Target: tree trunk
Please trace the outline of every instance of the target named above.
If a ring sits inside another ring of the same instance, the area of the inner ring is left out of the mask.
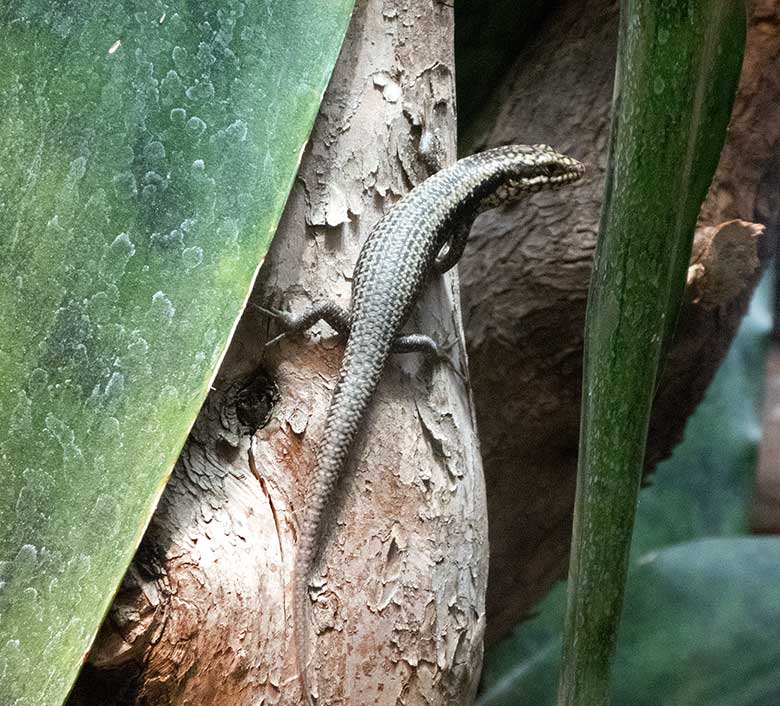
[[[184,450],[148,533],[89,661],[95,666],[138,671],[131,703],[241,705],[302,703],[292,650],[291,579],[297,529],[343,347],[326,325],[265,350],[264,342],[279,331],[274,322],[251,308],[242,320],[216,384]],[[467,704],[473,700],[481,665],[487,573],[487,526],[484,485],[467,389],[454,371],[413,354],[392,358],[354,449],[332,511],[321,566],[314,579],[309,674],[320,704]],[[374,223],[409,189],[455,157],[455,121],[451,6],[432,0],[398,3],[366,0],[359,2],[284,215],[253,296],[253,302],[299,311],[315,300],[329,299],[348,306],[351,274],[360,246]],[[456,275],[433,281],[408,326],[442,340],[462,340]]]

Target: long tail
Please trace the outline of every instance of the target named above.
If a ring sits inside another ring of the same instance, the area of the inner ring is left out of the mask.
[[[296,555],[293,577],[293,635],[296,666],[301,692],[303,696],[305,706],[314,706],[307,675],[308,652],[307,647],[307,617],[308,579],[313,561],[307,558],[302,558],[300,548]],[[298,540],[300,546],[302,537]]]
[[[318,463],[306,494],[306,504],[303,521],[300,525],[293,576],[293,640],[300,686],[306,706],[314,706],[307,674],[308,656],[308,583],[319,553],[319,543],[325,511],[330,507],[333,493],[368,405],[378,384],[382,369],[390,351],[390,343],[375,341],[369,356],[364,346],[357,357],[353,352],[354,328],[345,353],[326,419],[324,436],[318,454]]]

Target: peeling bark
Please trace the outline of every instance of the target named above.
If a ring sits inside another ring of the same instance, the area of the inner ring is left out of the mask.
[[[266,350],[263,342],[278,332],[274,323],[251,308],[242,320],[216,384],[184,450],[154,520],[89,660],[94,667],[136,670],[135,690],[126,703],[241,705],[301,703],[291,644],[291,576],[296,530],[343,347],[325,325]],[[314,580],[309,674],[322,704],[467,704],[473,700],[481,665],[487,571],[487,526],[484,485],[468,393],[461,379],[448,368],[409,354],[392,359],[354,449],[333,512],[321,564]],[[357,4],[350,29],[269,256],[252,299],[265,305],[300,309],[323,297],[348,305],[351,273],[361,244],[373,224],[402,194],[456,156],[451,6],[432,0],[409,2],[365,0]],[[456,276],[446,276],[431,284],[408,328],[440,338],[462,340]],[[269,400],[277,401],[265,422]]]
[[[590,179],[561,198],[556,194],[540,194],[517,206],[486,214],[478,220],[460,267],[466,334],[488,492],[491,554],[487,641],[492,642],[512,628],[565,572],[569,546],[575,480],[581,385],[581,362],[586,298],[603,191],[617,35],[617,3],[612,0],[569,0],[547,18],[535,41],[524,49],[499,91],[500,109],[477,147],[516,142],[547,142],[590,165]],[[776,23],[778,2],[755,3],[746,62],[728,141],[700,220],[689,277],[690,289],[656,399],[647,452],[648,469],[668,454],[681,437],[686,419],[698,403],[733,337],[763,263],[772,249],[761,227],[748,221],[777,222],[777,200],[766,199],[767,185],[777,183],[776,145],[780,128],[777,77],[778,50],[769,50],[763,27],[771,3]],[[748,222],[724,223],[739,217]]]

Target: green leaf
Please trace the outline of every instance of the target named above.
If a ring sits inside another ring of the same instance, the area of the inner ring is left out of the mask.
[[[741,66],[745,32],[744,3],[727,0],[623,0],[611,133],[611,154],[587,315],[580,448],[561,675],[558,706],[604,706],[609,703],[610,670],[619,624],[637,495],[642,472],[649,415],[659,369],[676,320],[685,281],[695,223],[720,154]]]
[[[353,0],[284,0],[189,2],[181,0],[62,2],[9,0],[0,11],[0,397],[0,703],[16,706],[62,703],[139,540],[212,379],[277,224],[348,22]]]

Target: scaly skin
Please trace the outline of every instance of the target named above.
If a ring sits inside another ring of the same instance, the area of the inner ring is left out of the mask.
[[[303,330],[322,318],[348,338],[341,367],[328,411],[316,469],[308,491],[304,517],[300,527],[293,582],[294,645],[301,688],[307,706],[314,706],[307,678],[307,634],[306,625],[309,578],[317,558],[322,520],[347,457],[390,352],[421,351],[441,355],[436,343],[426,335],[398,335],[427,280],[435,273],[443,273],[458,262],[473,221],[480,212],[517,199],[527,193],[564,186],[579,179],[585,171],[582,164],[543,145],[527,146],[516,145],[496,148],[467,157],[430,177],[404,197],[371,231],[360,253],[354,272],[351,311],[344,311],[331,304],[319,305],[298,318],[278,311],[265,310],[283,321],[288,332]]]

